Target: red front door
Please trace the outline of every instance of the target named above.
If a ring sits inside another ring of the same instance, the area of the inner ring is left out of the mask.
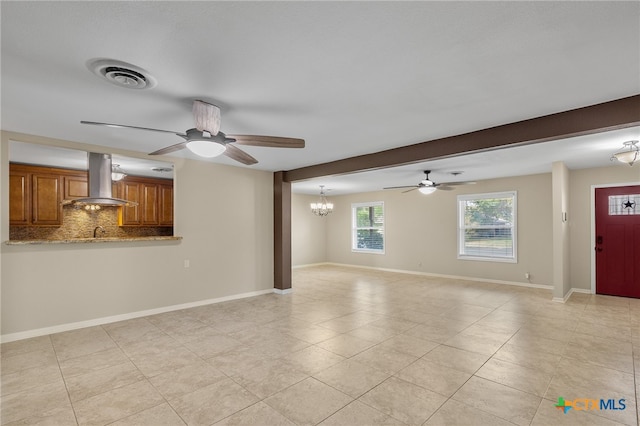
[[[595,243],[596,257],[596,293],[610,295],[640,298],[640,186],[626,186],[622,187],[595,188],[595,201],[596,239]]]

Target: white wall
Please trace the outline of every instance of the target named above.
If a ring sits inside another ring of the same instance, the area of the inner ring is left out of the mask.
[[[273,288],[273,182],[272,173],[191,160],[169,159],[175,162],[175,235],[185,238],[177,242],[113,243],[56,245],[1,246],[1,330],[4,335],[147,310],[259,291],[267,291]],[[0,215],[0,241],[8,240],[8,139],[105,152],[105,148],[26,135],[3,132],[0,165],[1,204]],[[134,152],[110,150],[115,153],[136,157],[146,157]],[[184,259],[190,259],[190,269],[184,269]]]
[[[292,234],[292,266],[298,266],[326,262],[327,255],[326,252],[326,224],[329,219],[328,217],[320,217],[311,213],[310,208],[310,202],[318,202],[319,196],[314,196],[299,194],[292,194],[291,200]]]
[[[483,181],[451,191],[439,191],[427,196],[416,191],[404,194],[399,191],[383,191],[336,197],[331,197],[337,211],[328,217],[327,261],[339,263],[449,275],[545,285],[552,285],[553,279],[552,275],[551,174],[536,175]],[[457,260],[457,195],[464,194],[510,191],[516,189],[518,196],[518,263],[489,262],[462,260]],[[385,221],[386,251],[385,255],[356,253],[351,252],[351,202],[385,201]],[[525,272],[532,274],[529,282],[525,278]]]

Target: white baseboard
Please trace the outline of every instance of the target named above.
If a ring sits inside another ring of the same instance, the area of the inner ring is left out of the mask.
[[[592,294],[591,290],[585,289],[573,288],[572,287],[563,298],[557,297],[553,297],[552,301],[560,303],[566,303],[566,301],[570,298],[573,293]]]
[[[543,289],[552,290],[554,286],[548,285],[536,284],[502,280],[498,280],[483,278],[432,273],[417,271],[385,268],[357,265],[328,262],[324,264],[336,266],[357,268],[382,271],[424,276],[440,278],[445,278],[481,282],[518,286]]]
[[[14,333],[6,334],[0,336],[0,342],[5,343],[40,336],[68,331],[105,324],[173,311],[229,301],[273,293],[277,289],[268,289],[217,298],[198,301],[135,312],[99,318],[83,321],[64,324]]]
[[[274,288],[272,292],[281,295],[283,295],[292,293],[293,289],[292,288],[284,289],[278,289]]]
[[[298,269],[312,267],[328,265],[331,263],[325,262],[319,262],[321,263],[304,264],[292,266],[292,269]]]

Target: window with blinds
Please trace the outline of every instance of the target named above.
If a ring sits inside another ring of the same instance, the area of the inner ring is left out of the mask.
[[[458,259],[517,262],[516,220],[517,195],[515,191],[508,192],[464,195],[458,196]]]
[[[366,203],[352,204],[352,251],[376,253],[384,253],[384,202]]]

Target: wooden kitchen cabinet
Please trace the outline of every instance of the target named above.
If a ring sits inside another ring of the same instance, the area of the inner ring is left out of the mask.
[[[11,225],[29,225],[29,208],[30,188],[29,175],[27,172],[11,169],[9,179],[9,217]]]
[[[9,196],[10,225],[43,226],[62,226],[62,202],[64,194],[63,189],[63,176],[58,169],[18,164],[10,164]]]
[[[119,182],[117,192],[120,198],[130,201],[135,201],[139,205],[132,207],[123,207],[119,216],[119,226],[173,226],[173,181],[168,179],[158,179],[143,177],[131,176],[129,175]]]
[[[173,226],[173,210],[174,206],[173,199],[173,185],[161,184],[159,187],[159,193],[160,197],[159,202],[159,226]]]
[[[153,226],[159,224],[159,219],[158,208],[159,200],[158,193],[159,185],[152,183],[144,183],[141,185],[142,191],[142,197],[143,201],[142,204],[143,207],[141,221],[143,225]]]
[[[89,197],[88,172],[81,170],[75,170],[11,163],[9,173],[9,208],[10,226],[61,226],[63,219],[62,201]],[[119,208],[118,224],[122,226],[173,227],[173,180],[133,176],[126,176],[123,180],[112,183],[112,197],[139,203],[135,206]]]
[[[123,181],[118,182],[119,190],[119,194],[122,199],[138,203],[138,205],[132,206],[123,206],[119,213],[119,226],[137,226],[141,225],[141,219],[140,215],[141,205],[141,185],[139,182]]]
[[[84,198],[89,196],[88,179],[86,171],[83,175],[75,175],[63,176],[64,188],[63,195],[63,200],[75,199],[80,198]]]
[[[32,181],[31,192],[31,224],[43,226],[62,226],[62,180],[61,176],[52,174],[33,174],[31,177]]]

